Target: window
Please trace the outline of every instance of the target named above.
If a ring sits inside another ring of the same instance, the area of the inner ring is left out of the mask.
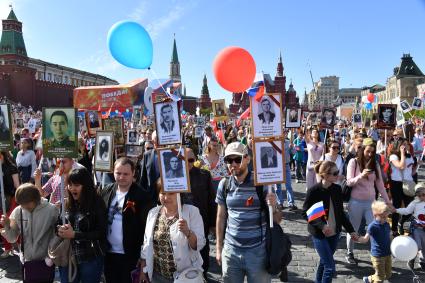
[[[52,75],[53,74],[49,73],[47,75],[47,81],[52,81]]]
[[[64,76],[64,84],[68,84],[68,77],[66,76]]]

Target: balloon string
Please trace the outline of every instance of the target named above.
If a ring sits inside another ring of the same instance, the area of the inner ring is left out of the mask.
[[[158,76],[157,76],[155,71],[151,68],[149,70],[154,77],[154,78],[159,84],[162,89],[167,96],[170,96],[166,90],[164,89],[163,85],[158,78]]]

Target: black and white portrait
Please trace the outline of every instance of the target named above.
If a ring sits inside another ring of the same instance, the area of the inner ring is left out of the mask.
[[[413,99],[412,108],[413,109],[418,110],[422,110],[422,99],[420,98],[416,97]]]
[[[355,124],[362,124],[362,117],[360,113],[356,113],[352,115],[352,122]]]
[[[139,106],[135,106],[133,107],[132,120],[135,122],[137,122],[141,120],[141,107]]]
[[[277,166],[277,160],[276,151],[272,146],[266,147],[267,146],[260,148],[261,158],[261,168],[276,168]]]
[[[138,157],[143,154],[143,146],[127,144],[126,147],[126,156],[129,157]]]
[[[95,136],[97,130],[101,130],[102,128],[101,120],[97,111],[87,111],[86,114],[86,122],[88,131],[90,136]]]
[[[19,118],[17,119],[16,120],[16,125],[18,129],[23,129],[25,127],[24,124],[24,120],[20,118]]]
[[[409,104],[405,99],[404,101],[402,101],[400,102],[400,106],[404,114],[405,113],[410,112],[411,110],[411,108]]]
[[[184,148],[180,151],[180,153],[178,149],[162,148],[164,149],[158,149],[159,162],[160,166],[160,174],[164,192],[185,192],[190,191],[189,177],[188,171],[187,158],[184,154]]]
[[[112,170],[112,166],[114,146],[114,133],[106,131],[97,131],[96,134],[95,157],[95,171],[105,171],[109,172]]]
[[[11,128],[11,118],[10,105],[8,104],[0,104],[0,149],[3,150],[9,150],[12,148],[13,144],[12,133]]]
[[[259,104],[259,111],[258,109],[259,114],[257,115],[259,120],[264,124],[268,124],[273,123],[274,120],[276,115],[274,113],[274,105],[272,105],[272,103],[269,97],[265,96],[261,99],[261,100]]]
[[[302,117],[301,113],[301,109],[297,108],[287,108],[286,111],[285,127],[288,128],[299,128],[301,125],[301,117]]]
[[[201,138],[203,134],[204,130],[205,129],[201,126],[196,126],[194,132],[194,137],[197,138]]]
[[[323,128],[333,128],[336,123],[336,117],[335,110],[331,108],[324,108],[322,112],[322,114],[320,126]]]
[[[253,146],[254,174],[254,181],[256,185],[270,184],[277,183],[283,183],[285,178],[285,170],[283,169],[285,165],[284,158],[284,146],[282,140],[278,140],[274,141],[254,141]]]
[[[378,116],[377,127],[383,129],[390,129],[395,128],[396,124],[396,117],[397,105],[393,104],[378,104]]]
[[[176,144],[181,142],[180,118],[178,106],[177,102],[173,101],[168,101],[166,102],[160,102],[154,104],[155,122],[157,133],[157,145],[163,145]]]
[[[282,130],[282,122],[281,95],[277,94],[265,94],[260,100],[256,100],[254,97],[250,97],[251,114],[253,134],[253,138],[264,138],[281,137],[283,133]]]
[[[135,130],[128,130],[127,133],[127,144],[137,144],[138,142],[138,138],[137,131]]]

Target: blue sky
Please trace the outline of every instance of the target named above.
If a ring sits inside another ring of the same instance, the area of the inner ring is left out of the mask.
[[[176,37],[183,83],[187,86],[187,95],[199,96],[201,90],[203,74],[207,74],[209,89],[213,99],[226,98],[227,102],[231,102],[231,94],[221,88],[215,81],[212,71],[212,63],[216,54],[225,46],[236,45],[247,49],[255,59],[258,72],[263,71],[275,75],[278,55],[281,50],[287,79],[287,88],[292,78],[297,94],[302,96],[305,88],[309,91],[312,86],[309,73],[310,65],[316,81],[322,76],[335,75],[340,77],[340,87],[360,87],[377,83],[385,84],[393,69],[398,64],[403,53],[410,53],[419,67],[425,72],[425,39],[424,32],[425,0],[358,0],[354,1],[332,0],[315,1],[299,0],[250,1],[236,0],[209,1],[205,0],[127,0],[114,1],[74,0],[70,1],[48,0],[0,0],[0,18],[5,19],[9,12],[8,4],[12,3],[18,19],[23,22],[23,30],[28,56],[101,74],[115,79],[123,83],[139,77],[153,78],[146,70],[133,70],[120,65],[110,56],[106,43],[107,32],[115,22],[128,19],[136,21],[145,26],[153,38],[154,54],[152,68],[160,78],[168,77],[174,32]]]

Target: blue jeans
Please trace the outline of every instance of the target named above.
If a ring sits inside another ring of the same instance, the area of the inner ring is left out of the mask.
[[[291,183],[291,175],[290,166],[288,162],[286,165],[286,181],[285,185],[286,189],[286,198],[282,191],[282,187],[281,184],[277,184],[276,194],[277,196],[277,202],[282,205],[283,205],[284,202],[287,197],[287,199],[288,205],[292,206],[295,205],[293,191]]]
[[[271,278],[266,269],[266,252],[265,243],[255,248],[239,248],[231,246],[227,244],[224,245],[222,253],[222,265],[223,279],[224,283],[243,283],[246,275],[248,283],[267,283],[271,282]]]
[[[305,178],[304,176],[306,169],[306,164],[305,162],[296,160],[296,179],[299,180],[303,180]]]
[[[104,258],[101,256],[88,261],[81,262],[80,264],[77,264],[77,274],[75,279],[71,282],[68,281],[68,266],[64,267],[59,267],[61,283],[76,283],[80,282],[85,283],[96,283],[100,282],[101,277],[103,269],[104,262]]]
[[[318,254],[319,254],[320,260],[316,274],[316,278],[315,283],[325,283],[332,282],[332,278],[335,271],[335,262],[333,257],[336,250],[339,238],[339,233],[333,236],[321,239],[321,238],[312,237],[314,246]]]

